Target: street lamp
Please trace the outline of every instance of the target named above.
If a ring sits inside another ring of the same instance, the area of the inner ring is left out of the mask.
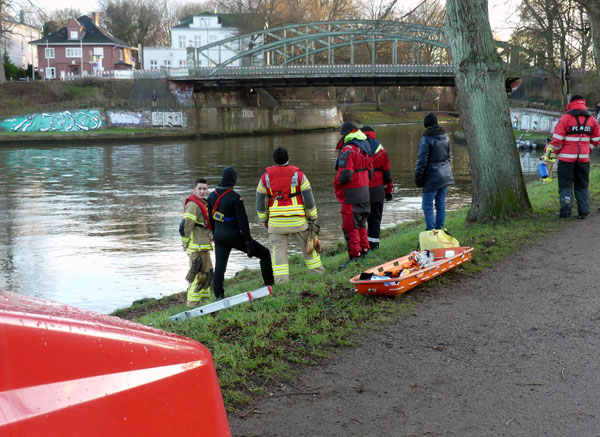
[[[434,100],[436,101],[437,105],[437,112],[439,112],[439,100],[440,100],[439,96],[436,96]]]

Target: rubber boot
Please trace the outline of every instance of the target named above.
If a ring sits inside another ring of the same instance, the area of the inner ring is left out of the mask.
[[[567,189],[559,190],[559,199],[560,205],[559,218],[567,218],[571,215],[572,211],[572,199],[571,190]]]
[[[358,256],[360,257],[351,257],[338,267],[338,271],[340,271],[344,269],[354,262],[357,263],[360,259],[362,257]]]

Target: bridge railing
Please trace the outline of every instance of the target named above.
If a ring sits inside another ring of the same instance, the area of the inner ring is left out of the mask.
[[[247,77],[298,77],[362,75],[388,75],[392,74],[399,75],[453,75],[453,66],[449,64],[432,64],[428,65],[408,64],[388,64],[366,65],[335,64],[337,65],[293,65],[271,66],[247,66],[239,67],[235,66],[221,68],[215,75],[213,69],[209,67],[194,68],[173,68],[167,70],[167,77],[172,79],[185,78],[229,78],[233,79]]]

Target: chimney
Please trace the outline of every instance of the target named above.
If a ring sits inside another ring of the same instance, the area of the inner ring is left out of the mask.
[[[97,12],[92,12],[92,18],[91,16],[93,23],[97,26],[99,26],[99,13]]]

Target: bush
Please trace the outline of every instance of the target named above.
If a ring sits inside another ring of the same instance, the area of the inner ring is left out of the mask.
[[[3,56],[3,60],[6,78],[8,80],[16,80],[27,77],[27,73],[26,70],[20,68],[14,65],[10,60],[6,51]]]

